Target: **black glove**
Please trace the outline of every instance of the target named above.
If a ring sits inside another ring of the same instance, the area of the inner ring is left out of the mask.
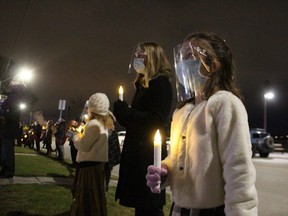
[[[125,118],[125,116],[129,108],[127,103],[126,101],[122,101],[118,99],[118,100],[114,102],[113,111],[114,109],[114,114],[117,119],[121,119]]]

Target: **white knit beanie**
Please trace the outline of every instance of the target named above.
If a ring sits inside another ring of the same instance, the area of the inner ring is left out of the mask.
[[[109,111],[109,100],[105,93],[95,93],[89,98],[88,103],[88,107],[89,111],[95,113],[95,114],[104,115],[102,116],[108,115]]]

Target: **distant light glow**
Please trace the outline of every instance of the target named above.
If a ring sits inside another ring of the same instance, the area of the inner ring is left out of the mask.
[[[27,109],[26,108],[26,104],[22,103],[19,105],[19,106],[21,110]]]

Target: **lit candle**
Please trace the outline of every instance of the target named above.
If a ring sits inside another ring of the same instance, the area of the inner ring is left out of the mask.
[[[161,151],[162,147],[161,149],[162,144],[161,137],[159,130],[159,128],[156,132],[154,139],[154,166],[155,166],[161,169]],[[155,187],[159,189],[160,192],[160,185],[161,181],[159,181],[157,186]]]
[[[119,88],[119,98],[122,102],[123,100],[123,88],[121,85]]]
[[[159,128],[156,132],[154,139],[154,166],[159,167],[157,168],[161,168],[161,151],[162,147],[161,149],[162,144],[161,137],[159,130]]]

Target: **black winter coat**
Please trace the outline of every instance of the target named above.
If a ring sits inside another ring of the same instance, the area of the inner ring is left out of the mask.
[[[126,134],[122,151],[119,174],[119,178],[115,198],[120,200],[119,203],[124,206],[138,208],[156,208],[165,205],[165,190],[162,190],[161,194],[153,194],[150,189],[146,184],[147,167],[153,164],[154,150],[153,140],[157,129],[159,129],[162,137],[162,160],[167,156],[167,152],[165,142],[166,133],[165,132],[165,126],[168,125],[168,117],[170,112],[172,101],[172,87],[167,76],[159,76],[149,81],[149,88],[144,88],[136,85],[136,92],[133,99],[131,107],[117,105],[117,102],[114,103],[114,113],[117,119],[122,126],[126,127]]]
[[[3,103],[1,109],[1,120],[2,134],[3,138],[10,139],[15,139],[18,137],[20,125],[19,124],[20,120],[20,116],[19,101],[17,95],[12,94],[8,96],[8,97]]]

